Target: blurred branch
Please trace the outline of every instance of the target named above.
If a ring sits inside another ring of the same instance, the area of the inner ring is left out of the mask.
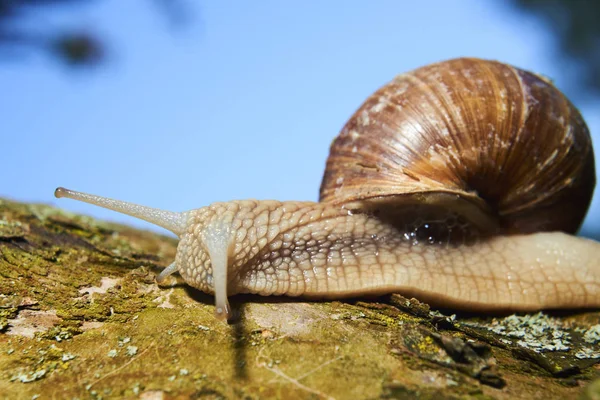
[[[48,52],[63,61],[73,66],[96,65],[102,60],[104,52],[104,45],[93,36],[85,33],[71,32],[64,34],[57,34],[49,38],[32,34],[13,31],[4,32],[0,31],[0,50],[10,53],[21,53],[25,50],[34,51],[41,51]]]
[[[577,63],[579,68],[575,71],[566,71],[579,90],[585,93],[597,95],[600,93],[600,2],[596,0],[513,0],[516,6],[527,12],[536,15],[544,21],[555,36],[561,51]]]
[[[103,39],[93,32],[70,31],[58,32],[49,29],[40,33],[38,28],[35,33],[25,27],[33,14],[40,13],[52,7],[79,6],[88,5],[101,0],[0,0],[0,55],[25,54],[32,52],[45,52],[71,66],[91,66],[99,64],[104,58],[106,53],[106,44]],[[173,25],[179,26],[185,24],[187,14],[180,0],[153,0],[154,4],[159,10]]]

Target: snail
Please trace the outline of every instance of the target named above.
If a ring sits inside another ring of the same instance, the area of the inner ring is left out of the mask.
[[[331,145],[318,202],[289,202],[248,200],[224,202],[181,213],[165,211],[61,188],[56,189],[55,196],[72,198],[137,217],[167,229],[180,237],[175,260],[158,275],[158,283],[177,271],[188,285],[215,295],[215,315],[221,319],[232,316],[227,296],[244,293],[326,299],[397,293],[448,308],[476,311],[529,311],[560,308],[594,308],[600,306],[600,242],[574,236],[587,211],[595,185],[594,158],[589,131],[579,112],[553,84],[543,77],[500,62],[471,58],[460,58],[428,65],[396,77],[369,97],[354,114]]]

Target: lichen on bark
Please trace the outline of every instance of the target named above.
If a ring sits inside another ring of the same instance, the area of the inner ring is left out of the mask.
[[[176,239],[76,215],[48,206],[0,200],[0,393],[11,398],[134,398],[142,396],[161,398],[333,398],[337,399],[454,398],[591,398],[598,393],[598,360],[600,349],[600,312],[531,313],[510,316],[454,315],[449,311],[430,310],[426,304],[396,295],[378,298],[325,302],[305,302],[299,299],[234,296],[231,303],[240,315],[236,322],[227,324],[214,319],[213,298],[189,287],[175,277],[161,287],[154,282],[157,274],[174,259]]]

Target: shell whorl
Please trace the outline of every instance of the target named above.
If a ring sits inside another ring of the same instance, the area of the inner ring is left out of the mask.
[[[437,63],[400,75],[369,97],[346,124],[332,144],[320,191],[320,201],[344,203],[382,199],[389,203],[431,198],[430,203],[449,208],[468,218],[474,208],[505,232],[563,231],[572,233],[578,229],[587,211],[595,184],[594,159],[589,131],[579,112],[560,91],[544,78],[523,70],[499,62],[466,58]]]

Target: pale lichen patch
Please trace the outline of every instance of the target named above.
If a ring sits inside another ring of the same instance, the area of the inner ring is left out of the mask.
[[[162,400],[165,398],[165,394],[166,393],[161,390],[150,390],[144,392],[140,394],[140,400]]]
[[[154,300],[155,302],[160,303],[157,307],[160,308],[168,308],[170,309],[175,308],[175,305],[169,301],[174,290],[172,287],[164,296],[161,296]]]
[[[104,324],[103,322],[95,321],[84,321],[81,326],[81,330],[84,332],[89,330],[101,328]]]
[[[83,288],[79,290],[79,293],[83,295],[87,294],[91,295],[95,293],[104,294],[110,289],[116,287],[120,280],[121,279],[117,279],[108,277],[102,277],[100,286],[88,287]]]
[[[586,346],[583,346],[575,355],[575,357],[579,359],[595,359],[600,358],[600,350],[591,348]]]
[[[506,343],[514,342],[518,345],[538,353],[546,352],[567,351],[571,350],[572,344],[571,335],[559,319],[553,318],[541,312],[535,314],[519,316],[514,314],[502,319],[493,319],[491,323],[486,325],[479,325],[476,323],[466,323],[466,325],[472,326],[483,327],[488,330],[507,339],[501,340]]]
[[[42,311],[32,310],[21,310],[15,319],[8,319],[8,323],[9,327],[6,333],[10,335],[22,336],[32,338],[39,332],[44,332],[55,326],[61,322],[61,320],[57,315],[55,310]]]
[[[593,344],[600,342],[600,324],[597,324],[587,329],[584,334],[583,339],[586,343]]]

